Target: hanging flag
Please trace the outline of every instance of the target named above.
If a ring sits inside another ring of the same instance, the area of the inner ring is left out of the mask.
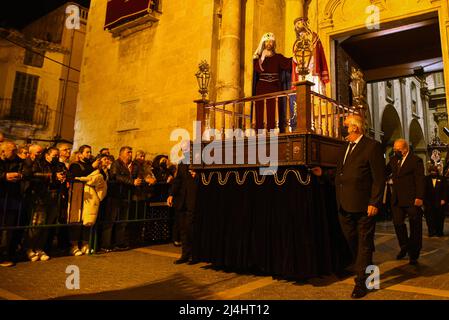
[[[320,40],[318,40],[315,48],[314,57],[314,67],[313,74],[314,76],[318,76],[323,83],[326,84],[330,82],[329,75],[326,58],[322,44]]]

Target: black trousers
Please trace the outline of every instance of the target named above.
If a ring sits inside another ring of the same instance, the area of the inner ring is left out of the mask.
[[[444,211],[443,206],[426,206],[425,208],[425,212],[424,212],[429,235],[443,235],[444,227],[445,212]]]
[[[43,195],[34,197],[31,221],[32,226],[45,225],[52,225],[56,224],[59,216],[59,192],[53,191]],[[44,250],[47,246],[50,236],[55,234],[53,229],[51,233],[49,228],[41,228],[31,228],[28,232],[28,248],[34,250]]]
[[[404,207],[392,206],[393,214],[393,221],[399,245],[402,250],[408,252],[410,258],[415,260],[419,258],[421,247],[422,249],[422,217],[423,213],[421,208],[414,206],[408,207]],[[405,222],[407,216],[409,220],[410,231],[409,235]]]
[[[13,227],[21,224],[17,222],[20,220],[20,215],[22,211],[22,205],[21,198],[17,197],[12,197],[7,195],[4,197],[0,198],[0,226],[5,227]],[[23,234],[23,230],[0,230],[0,246],[2,243],[2,239],[4,235],[5,239],[5,247],[3,248],[0,247],[0,255],[5,257],[6,261],[15,258],[17,246],[19,241],[18,237]]]
[[[367,212],[350,213],[340,208],[339,213],[339,219],[342,231],[353,255],[354,269],[356,276],[355,281],[357,285],[365,286],[365,282],[368,276],[365,269],[370,265],[372,265],[372,258],[374,250],[374,245],[375,223],[376,225],[375,217],[368,217]]]
[[[181,226],[180,228],[181,222],[181,218],[183,213],[182,211],[174,210],[173,224],[172,227],[172,241],[175,242],[180,242],[181,240]],[[172,210],[172,208],[168,209],[171,210]]]
[[[115,246],[126,247],[128,244],[127,232],[126,231],[127,223],[114,223],[115,221],[120,220],[127,220],[129,217],[131,208],[128,201],[111,197],[108,202],[105,212],[103,222],[101,242],[101,247],[109,249]],[[115,239],[113,239],[113,231],[115,231]],[[115,226],[115,230],[113,230],[114,224]]]
[[[187,259],[192,258],[193,235],[193,211],[183,211],[179,212],[179,216],[180,230],[182,246],[182,259]]]
[[[69,234],[69,238],[71,242],[79,242],[84,243],[89,242],[90,238],[91,228],[93,227],[89,226],[89,227],[82,225],[78,225],[76,226],[71,226],[70,229]]]

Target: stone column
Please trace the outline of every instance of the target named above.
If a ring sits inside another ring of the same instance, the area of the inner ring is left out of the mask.
[[[424,138],[426,145],[430,142],[429,135],[429,125],[428,121],[429,121],[428,117],[429,103],[430,98],[429,97],[429,92],[426,81],[425,82],[425,77],[421,77],[420,79],[421,83],[421,91],[420,89],[422,105],[423,119],[424,129],[423,127],[424,134]]]
[[[241,93],[241,85],[240,81],[241,77],[241,19],[241,0],[223,0],[220,40],[219,59],[218,63],[217,94],[217,101],[230,100],[239,98]]]

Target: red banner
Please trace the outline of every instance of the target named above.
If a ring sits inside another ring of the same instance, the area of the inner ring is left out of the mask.
[[[150,7],[153,1],[151,0],[108,0],[105,24],[104,29],[110,29],[115,27],[126,22],[128,22],[144,15],[150,11]]]

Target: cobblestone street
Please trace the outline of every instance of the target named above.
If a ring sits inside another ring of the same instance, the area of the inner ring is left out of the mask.
[[[173,260],[179,257],[180,249],[170,244],[166,244],[101,255],[74,257],[62,257],[54,258],[47,262],[21,262],[15,268],[0,268],[0,299],[16,300],[21,299],[154,299],[168,300],[175,299],[264,299],[269,300],[336,299],[349,299],[353,286],[352,278],[338,279],[334,276],[319,278],[300,283],[247,274],[240,274],[215,270],[205,263],[193,265],[174,265]],[[376,290],[364,298],[370,300],[449,299],[449,237],[437,238],[424,237],[422,255],[418,266],[410,266],[407,259],[395,260],[398,249],[392,225],[388,223],[377,223],[376,250],[374,261],[380,268],[381,290]],[[80,271],[80,290],[70,290],[66,288],[66,268],[70,265],[77,265]]]

